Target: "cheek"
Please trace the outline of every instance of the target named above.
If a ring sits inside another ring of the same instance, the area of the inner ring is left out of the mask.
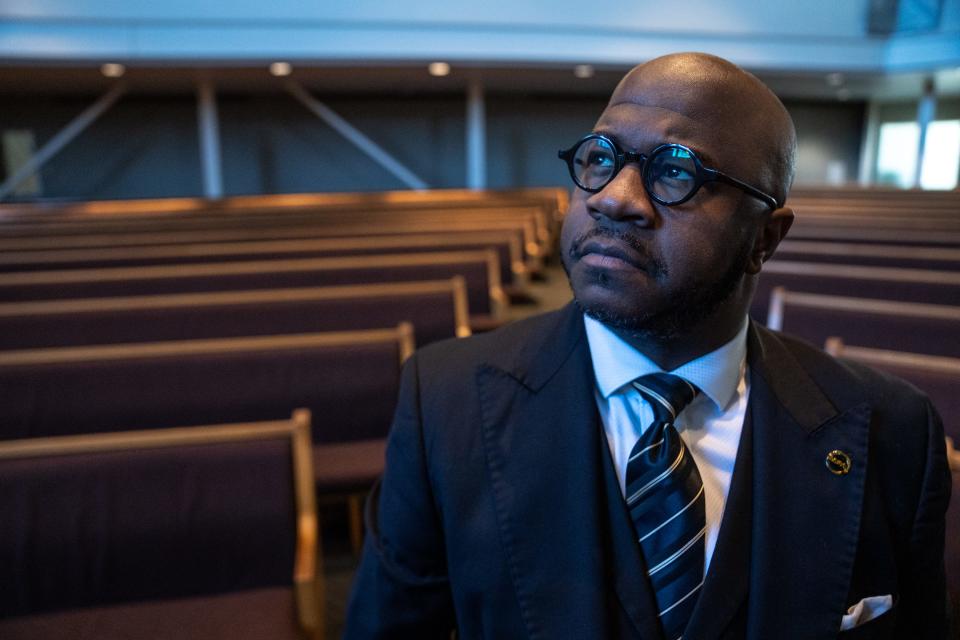
[[[674,281],[683,281],[690,284],[710,282],[720,277],[741,259],[745,245],[749,240],[746,233],[741,229],[731,229],[728,233],[718,234],[715,229],[700,233],[692,231],[665,251],[669,251],[671,256],[668,260],[674,270],[672,274]]]
[[[570,247],[575,239],[579,237],[589,228],[593,221],[591,217],[586,213],[586,209],[579,203],[573,199],[565,216],[561,230],[560,240],[561,258],[565,257],[568,253]]]

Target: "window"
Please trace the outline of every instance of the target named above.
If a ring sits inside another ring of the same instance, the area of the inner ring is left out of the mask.
[[[880,129],[876,173],[878,183],[906,188],[912,187],[916,168],[919,137],[919,128],[917,122],[889,122],[881,125]],[[952,189],[957,186],[960,169],[960,120],[941,120],[931,122],[927,131],[919,187],[926,189]]]
[[[929,126],[925,143],[924,157],[920,180],[922,188],[950,190],[957,186],[960,169],[960,120],[933,121]]]

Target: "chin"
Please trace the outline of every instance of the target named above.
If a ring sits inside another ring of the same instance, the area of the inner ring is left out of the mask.
[[[623,335],[643,341],[652,341],[664,344],[682,339],[728,315],[745,313],[746,308],[736,293],[739,289],[740,279],[730,276],[708,283],[692,284],[677,291],[659,289],[644,295],[635,288],[602,287],[594,281],[580,287],[573,279],[574,301],[584,313]]]
[[[665,340],[676,337],[683,329],[677,321],[683,314],[669,304],[665,305],[656,303],[660,297],[656,291],[645,295],[638,295],[638,287],[607,277],[593,275],[581,282],[575,277],[570,279],[574,294],[574,301],[585,314],[620,332],[639,338]]]
[[[604,301],[589,298],[583,299],[575,296],[574,301],[583,313],[612,329],[629,337],[642,340],[652,340],[661,343],[671,341],[683,336],[688,329],[670,309],[660,312],[633,309]]]
[[[744,241],[732,251],[729,262],[711,271],[702,270],[700,277],[684,278],[682,282],[669,280],[666,268],[657,277],[640,270],[627,271],[590,268],[584,264],[565,265],[574,293],[575,302],[584,313],[623,334],[643,340],[662,342],[676,341],[712,325],[721,318],[745,315],[749,300],[744,284],[749,255],[750,244]]]

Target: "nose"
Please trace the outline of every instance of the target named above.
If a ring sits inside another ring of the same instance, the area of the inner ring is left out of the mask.
[[[638,164],[630,163],[625,166],[602,190],[591,195],[586,201],[587,210],[594,219],[602,217],[619,221],[630,222],[636,225],[652,227],[656,223],[657,211],[653,202],[649,197],[643,182],[641,168]]]

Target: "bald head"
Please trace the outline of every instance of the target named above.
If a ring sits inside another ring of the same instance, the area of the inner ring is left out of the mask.
[[[758,187],[764,188],[782,204],[785,200],[793,179],[796,148],[796,136],[792,120],[778,97],[756,77],[724,59],[704,53],[679,53],[659,57],[633,68],[620,82],[611,97],[608,107],[623,103],[659,108],[682,114],[708,128],[717,139],[736,146],[746,141],[757,150],[763,161],[747,169],[752,175],[744,177],[755,181]]]

